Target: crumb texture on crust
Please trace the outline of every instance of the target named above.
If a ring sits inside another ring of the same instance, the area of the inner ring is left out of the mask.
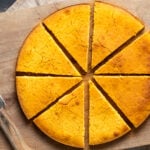
[[[118,106],[126,116],[133,124],[136,128],[137,127],[144,122],[147,117],[149,116],[150,112],[150,77],[143,76],[143,77],[130,76],[122,77],[113,77],[110,76],[106,77],[95,77],[96,80],[102,87],[112,99]]]
[[[76,84],[80,82],[82,78],[78,77],[69,78],[55,77],[31,77],[25,76],[19,77],[20,76],[16,77],[16,84],[18,99],[23,111],[28,119],[32,118],[34,116],[45,108],[68,90]],[[63,85],[63,89],[62,87]]]
[[[43,73],[59,75],[71,75],[75,76],[79,75],[79,74],[70,61],[65,55],[53,39],[47,32],[41,24],[40,24],[32,31],[25,41],[19,55],[17,64],[16,71],[21,72]]]
[[[61,143],[72,146],[77,147],[83,148],[84,146],[84,92],[83,94],[84,89],[84,85],[82,84],[71,93],[67,95],[66,95],[61,99],[53,106],[39,116],[34,120],[34,122],[36,125],[38,127],[46,134],[50,137]]]
[[[130,128],[125,122],[114,108],[108,103],[106,99],[103,95],[96,87],[91,81],[90,84],[90,114],[89,118],[90,122],[89,131],[89,135],[90,145],[100,144],[108,142],[118,138],[130,131]]]
[[[106,57],[114,51],[119,47],[126,42],[132,37],[133,37],[140,31],[144,28],[143,24],[136,18],[126,11],[120,8],[109,4],[98,2],[95,3],[94,14],[94,25],[93,38],[93,42],[92,63],[92,67],[96,66],[99,63]]]
[[[98,69],[96,70],[95,74],[106,73],[113,73],[134,74],[150,74],[150,33],[148,32],[144,34],[121,51],[106,63]]]
[[[102,144],[116,139],[122,136],[131,130],[133,126],[138,127],[150,115],[150,62],[150,33],[145,33],[137,39],[144,26],[139,20],[126,11],[112,5],[100,2],[96,2],[93,9],[90,4],[84,4],[72,6],[62,9],[50,15],[29,34],[22,47],[18,59],[16,70],[16,86],[18,98],[23,111],[28,119],[32,120],[44,133],[53,139],[63,144],[81,148],[91,145]]]
[[[88,48],[90,21],[90,5],[78,5],[74,6],[68,7],[57,12],[51,15],[43,21],[46,25],[53,33],[59,40],[68,51],[81,66],[86,72],[87,70],[87,58]]]

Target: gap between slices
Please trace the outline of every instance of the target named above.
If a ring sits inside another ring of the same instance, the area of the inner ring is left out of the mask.
[[[108,94],[101,86],[101,85],[97,83],[97,81],[93,78],[92,80],[95,86],[99,89],[106,99],[107,101],[108,99],[108,101],[112,106],[120,115],[123,119],[129,126],[131,128],[133,128],[134,127],[132,123],[131,122],[127,117],[122,111],[114,102],[110,96]]]
[[[87,81],[84,81],[84,125],[85,129],[84,140],[84,150],[89,150],[89,104],[90,106],[89,102],[90,104],[89,99],[89,85]]]
[[[35,27],[24,42],[20,52],[19,55],[16,67],[16,71],[19,72],[29,72],[38,73],[49,74],[53,74],[60,75],[58,74],[67,75],[73,75],[77,76],[81,75],[79,73],[70,61],[64,54],[60,48],[56,43],[53,38],[49,35],[42,25],[43,24],[40,24]]]
[[[89,112],[90,104],[90,100],[89,85],[88,80],[90,80],[92,78],[93,74],[91,73],[92,65],[92,50],[93,36],[94,20],[94,8],[95,0],[92,0],[90,3],[90,19],[89,38],[88,48],[87,57],[87,74],[83,77],[84,85],[84,91],[85,95],[84,100],[84,122],[85,128],[84,145],[84,150],[88,150],[90,149],[89,144],[90,146],[89,142],[90,138],[89,133],[89,119],[90,113],[89,115],[90,111]]]
[[[92,65],[92,50],[93,36],[94,22],[94,10],[95,0],[91,0],[93,1],[90,3],[90,21],[89,36],[89,42],[88,46],[87,59],[87,73],[91,73]]]
[[[89,91],[88,90],[89,88],[87,83],[86,80],[88,80],[89,76],[88,74],[84,76],[83,75],[83,79],[85,83],[84,86],[84,93],[86,93],[84,99],[84,117],[85,125],[84,123],[85,129],[85,133],[84,142],[85,148],[83,149],[88,150],[89,148],[89,94],[88,96]],[[94,21],[93,23],[94,7],[94,2],[90,4],[90,20],[89,37],[89,42],[87,56],[87,71],[90,75],[91,69],[92,53],[92,43],[93,33],[93,29]],[[49,29],[45,23],[43,23],[43,25],[49,34],[52,36],[56,43],[60,46],[63,51],[67,56],[67,57],[71,59],[69,60],[73,60],[75,61],[73,57],[70,55],[66,49],[60,42],[56,37],[53,32]],[[75,64],[73,63],[77,69],[82,75],[86,73],[85,72],[77,62]]]
[[[61,143],[71,146],[82,148],[84,147],[84,131],[85,133],[84,124],[84,85],[83,83],[81,84],[71,92],[67,94],[63,97],[54,105],[53,105],[44,112],[38,116],[33,120],[36,125],[46,134],[52,138],[60,142]]]
[[[66,54],[68,56],[72,58],[77,62],[78,66],[81,66],[82,70],[83,68],[82,72],[87,72],[87,55],[89,38],[89,34],[90,26],[89,28],[90,22],[90,5],[88,4],[80,4],[78,5],[70,6],[53,13],[53,15],[47,17],[43,22],[43,24],[48,32],[53,35],[53,37],[60,46],[63,46],[62,49]]]
[[[75,67],[80,73],[81,74],[85,74],[85,72],[75,59],[74,59],[68,51],[64,46],[58,39],[53,32],[49,29],[45,23],[42,23],[42,24],[45,29],[49,34],[51,37],[52,35],[52,37],[55,41],[59,47],[60,47],[64,54],[65,54]]]
[[[85,150],[88,150],[89,146],[89,120],[90,96],[89,85],[88,81],[91,79],[96,86],[102,93],[106,98],[112,107],[114,107],[118,112],[121,116],[124,121],[133,129],[133,125],[117,106],[114,104],[109,96],[101,86],[93,79],[92,78],[94,72],[100,67],[105,64],[116,55],[121,52],[124,48],[134,41],[138,36],[142,34],[142,29],[139,31],[135,37],[133,37],[123,44],[113,52],[105,58],[97,65],[92,69],[92,48],[93,40],[94,20],[94,5],[91,5],[90,19],[89,38],[89,44],[87,56],[88,59],[87,64],[87,74],[84,67],[84,70],[82,65],[81,67],[80,65],[72,56],[68,51],[66,47],[62,44],[54,33],[49,29],[45,23],[46,22],[42,23],[42,25],[49,34],[60,48],[74,66],[76,68],[83,78],[84,86],[84,90],[86,94],[84,98],[84,116],[85,126],[84,124],[85,130],[85,136],[84,140]],[[70,94],[80,86],[81,82],[74,86],[66,92],[57,98],[57,99],[42,110],[31,118],[31,120],[35,120],[40,116],[45,113],[56,105],[66,96]],[[76,75],[69,75],[53,74],[37,73],[27,72],[17,71],[16,76],[23,76],[27,75],[28,76],[43,77],[47,76],[58,77],[76,77]],[[127,74],[119,73],[121,74],[109,73],[101,73],[95,76],[103,75],[101,76],[136,76],[149,76],[149,74]]]
[[[36,77],[34,76],[39,77],[50,77],[48,76],[53,77],[82,77],[79,75],[80,76],[76,75],[65,75],[57,74],[43,73],[39,73],[27,72],[23,72],[17,71],[16,74],[16,76],[32,76]]]
[[[139,126],[147,119],[150,113],[150,88],[149,90],[150,84],[150,76],[120,76],[118,79],[118,76],[96,76],[94,82],[98,86],[100,90],[107,98],[110,102],[119,112],[124,114],[125,115],[121,116],[129,122],[129,119],[133,126],[137,128]]]
[[[111,105],[103,93],[103,91],[101,91],[95,86],[98,86],[91,81],[89,81],[90,108],[89,120],[90,124],[89,129],[89,144],[92,145],[102,144],[108,142],[112,141],[122,136],[131,130],[131,129],[128,125],[124,120],[117,110]],[[95,132],[96,131],[98,132]]]
[[[92,60],[92,53],[90,54],[91,56],[90,60],[89,58],[91,64],[89,65],[91,65],[90,68],[91,70],[92,68],[92,71],[90,70],[90,74],[92,74],[100,67],[109,61],[109,59],[110,59],[118,53],[124,48],[131,43],[137,38],[144,32],[144,28],[140,28],[142,29],[139,29],[139,31],[137,31],[136,35],[132,36],[131,38],[127,39],[127,41],[122,44],[113,52],[112,52],[98,64],[93,68],[91,67],[93,67]],[[94,82],[97,87],[104,95],[110,104],[111,105],[112,105],[114,109],[118,111],[124,121],[132,128],[134,127],[130,120],[129,120],[119,107],[115,104],[104,90],[98,85],[97,85],[95,81]],[[93,38],[91,42],[92,43],[91,45],[93,46]],[[92,46],[91,50],[93,48]],[[130,74],[131,76],[133,75],[131,74]],[[147,75],[146,73],[145,75]],[[94,28],[93,29],[94,31]],[[120,77],[120,74],[119,75]],[[90,107],[90,104],[89,105]],[[89,137],[90,139],[90,136]]]
[[[106,57],[98,64],[92,69],[92,71],[93,73],[104,65],[116,55],[122,51],[123,49],[136,40],[139,36],[143,34],[144,30],[143,29],[139,31],[136,35],[132,37],[128,40],[115,50]]]
[[[145,74],[141,73],[137,74],[138,73],[101,73],[99,74],[94,74],[94,76],[150,76],[150,74]]]
[[[25,114],[28,119],[31,119],[35,116],[42,112],[48,107],[54,104],[62,97],[66,94],[70,93],[71,91],[80,85],[82,81],[81,77],[68,77],[64,78],[60,77],[41,77],[21,76],[17,76],[16,79],[16,85],[17,93],[21,107]],[[63,85],[65,84],[66,85],[62,87],[59,85]],[[37,94],[38,92],[38,96],[37,98]],[[54,81],[55,79],[55,83]]]
[[[78,83],[72,87],[64,93],[53,102],[45,107],[44,109],[39,112],[34,116],[29,120],[33,120],[39,116],[51,107],[58,103],[63,97],[70,94],[71,93],[82,84],[82,81]]]
[[[150,32],[146,32],[132,42],[125,47],[120,49],[122,50],[118,52],[120,53],[116,53],[112,58],[111,55],[107,58],[109,58],[107,62],[105,62],[105,64],[96,70],[95,74],[115,74],[138,75],[150,75],[150,36]]]
[[[102,2],[95,2],[94,13],[94,22],[93,41],[92,46],[93,50],[92,57],[92,68],[96,66],[112,53],[119,47],[125,43],[127,41],[133,37],[136,36],[137,33],[144,29],[144,26],[142,22],[140,21],[134,16],[128,12],[119,7],[115,6],[114,6],[111,4],[106,3]]]

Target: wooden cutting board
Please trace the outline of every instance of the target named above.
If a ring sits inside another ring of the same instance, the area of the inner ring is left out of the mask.
[[[34,126],[32,122],[28,121],[21,110],[17,100],[15,86],[15,69],[17,57],[21,46],[24,40],[29,33],[35,25],[48,15],[56,10],[61,8],[72,4],[76,4],[82,2],[87,2],[87,0],[78,0],[66,1],[58,0],[50,4],[50,5],[27,9],[23,9],[18,11],[2,13],[0,15],[0,93],[6,100],[8,113],[20,131],[28,145],[32,147],[35,150],[77,150],[74,148],[65,146],[54,141],[49,138],[42,133]],[[140,128],[136,129],[123,137],[122,138],[108,144],[96,146],[91,147],[92,150],[97,150],[102,149],[100,150],[106,149],[104,150],[111,149],[111,150],[118,149],[123,149],[150,144],[150,119],[148,119]],[[149,11],[150,5],[150,1],[146,0],[128,0],[128,3],[124,2],[121,0],[103,0],[103,1],[112,3],[123,7],[127,9],[135,15],[142,19],[146,23],[144,24],[150,25],[150,16]],[[0,130],[0,150],[12,150],[8,142]]]

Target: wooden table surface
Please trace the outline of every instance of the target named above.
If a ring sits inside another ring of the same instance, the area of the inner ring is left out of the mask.
[[[35,127],[33,123],[27,120],[22,112],[18,103],[16,94],[15,85],[15,69],[18,53],[23,41],[34,26],[51,13],[61,8],[69,5],[78,3],[83,2],[87,2],[87,0],[76,0],[68,1],[58,0],[46,6],[40,6],[40,7],[24,9],[16,11],[10,12],[1,13],[0,16],[0,94],[5,98],[7,105],[7,111],[10,116],[23,136],[28,145],[32,147],[35,150],[77,150],[71,147],[65,146],[54,141],[49,138],[42,133]],[[112,149],[110,150],[116,149],[116,150],[139,146],[146,145],[150,144],[150,119],[147,120],[140,128],[136,129],[118,140],[115,141],[108,144],[100,145],[92,147],[91,146],[91,150],[99,150],[99,149],[103,150]],[[120,0],[103,0],[103,1],[112,3],[123,7],[127,9],[142,20],[144,21],[147,26],[150,25],[150,15],[149,11],[150,5],[150,1],[146,0],[128,0],[128,2]],[[12,150],[7,140],[3,134],[0,129],[0,150]]]

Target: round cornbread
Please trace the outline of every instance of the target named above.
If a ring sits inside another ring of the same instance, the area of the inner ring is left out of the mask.
[[[75,147],[83,148],[88,134],[89,134],[89,145],[95,145],[105,143],[116,139],[131,131],[133,127],[137,128],[149,117],[150,111],[150,33],[147,32],[137,36],[144,28],[144,25],[135,17],[128,12],[118,7],[105,3],[99,2],[95,2],[93,16],[90,4],[84,4],[76,5],[65,8],[53,13],[36,26],[25,40],[19,54],[16,69],[16,87],[19,103],[27,119],[31,119],[39,129],[51,138],[63,144]]]

